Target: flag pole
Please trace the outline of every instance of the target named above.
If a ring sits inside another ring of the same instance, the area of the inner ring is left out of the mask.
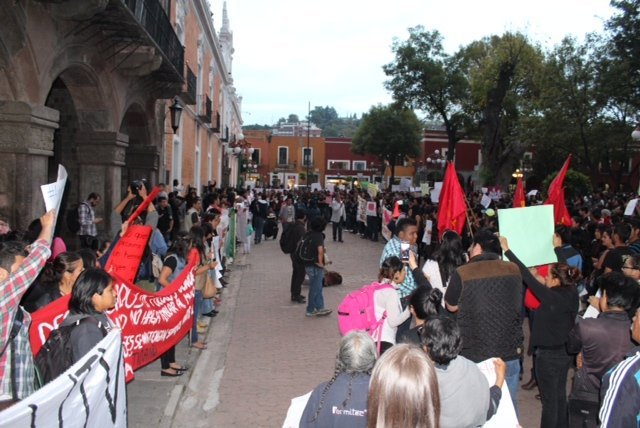
[[[475,220],[476,218],[475,213],[471,210],[469,202],[467,198],[467,194],[465,192],[464,194],[464,198],[466,206],[465,214],[466,216],[467,224],[472,240],[474,236],[469,216],[469,211],[471,211],[472,216]]]

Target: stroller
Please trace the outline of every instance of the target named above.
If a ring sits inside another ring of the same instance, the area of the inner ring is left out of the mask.
[[[278,232],[278,226],[275,214],[270,213],[267,218],[265,222],[263,230],[264,238],[266,240],[270,238],[276,239]]]

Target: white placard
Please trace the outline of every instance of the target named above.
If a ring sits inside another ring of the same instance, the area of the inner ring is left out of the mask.
[[[626,216],[631,216],[634,214],[636,207],[638,203],[638,198],[636,198],[629,201],[625,209],[624,214]]]
[[[481,199],[480,203],[485,209],[488,208],[492,201],[492,200],[489,196],[485,195],[483,195]]]
[[[62,165],[58,164],[58,171],[57,180],[53,183],[41,185],[41,190],[44,198],[45,206],[47,212],[55,208],[56,216],[56,222],[58,217],[61,203],[63,196],[66,183],[68,177],[66,169]]]
[[[502,387],[502,396],[496,412],[482,427],[494,427],[498,428],[511,427],[515,428],[519,426],[518,420],[513,403],[505,380]],[[493,358],[486,360],[476,364],[487,379],[490,385],[494,385],[496,380],[495,369]]]
[[[312,191],[316,191],[315,190],[319,191],[321,190],[321,186],[320,183],[312,183],[310,188],[311,188]]]
[[[64,427],[127,427],[127,415],[124,362],[122,352],[121,330],[115,328],[80,360],[59,377],[6,410],[0,413],[0,427],[25,427],[34,426],[40,428],[63,426],[58,423],[59,418],[64,422]]]
[[[530,191],[527,194],[527,196],[536,196],[538,194],[538,190],[534,189]]]
[[[426,244],[426,245],[430,245],[432,240],[432,235],[433,223],[431,220],[427,220],[426,223],[424,232],[422,240],[422,242]]]
[[[433,190],[431,190],[430,195],[432,203],[439,203],[439,196],[442,188],[443,182],[436,182],[435,181]]]

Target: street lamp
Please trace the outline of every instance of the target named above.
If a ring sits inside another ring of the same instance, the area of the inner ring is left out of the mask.
[[[522,171],[518,168],[512,173],[512,177],[516,179],[521,179],[524,175]]]
[[[444,156],[441,154],[440,150],[436,149],[433,153],[426,158],[426,160],[427,164],[431,164],[433,166],[437,166],[442,167],[446,164],[446,160]]]
[[[175,135],[180,125],[181,117],[183,111],[183,107],[179,103],[177,96],[173,101],[173,104],[169,107],[170,113],[171,126]]]

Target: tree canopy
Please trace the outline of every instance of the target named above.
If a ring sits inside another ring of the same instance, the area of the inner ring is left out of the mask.
[[[401,163],[408,157],[417,157],[420,153],[420,144],[422,133],[422,125],[413,111],[409,109],[391,105],[385,106],[380,105],[372,107],[363,117],[362,122],[357,130],[352,142],[352,152],[359,154],[370,154],[376,156],[391,167],[391,183],[395,177],[395,166]]]

